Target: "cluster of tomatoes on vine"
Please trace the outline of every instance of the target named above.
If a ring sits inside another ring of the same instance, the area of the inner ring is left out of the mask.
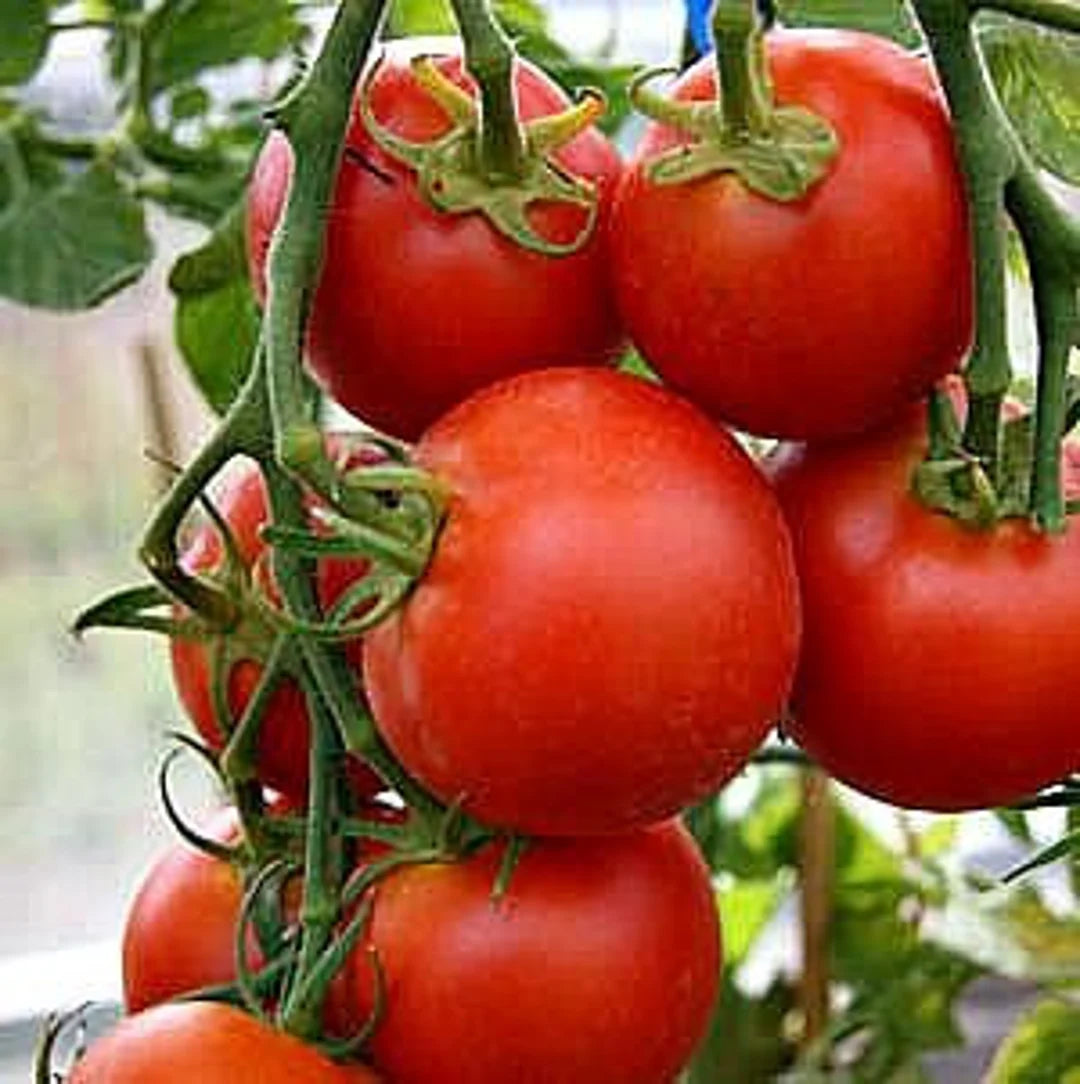
[[[404,861],[374,883],[358,944],[325,990],[325,1034],[341,1037],[372,1021],[359,1062],[335,1062],[220,1005],[152,1006],[195,990],[232,991],[239,957],[255,973],[288,938],[297,907],[286,886],[277,920],[238,926],[251,850],[231,812],[210,825],[203,849],[176,848],[155,867],[130,912],[123,955],[128,1021],[75,1066],[72,1082],[165,1079],[156,1066],[234,1057],[233,1080],[381,1079],[399,1084],[512,1081],[659,1083],[676,1079],[704,1032],[719,983],[720,935],[709,875],[677,815],[736,776],[776,722],[836,777],[897,805],[956,811],[1017,800],[1080,765],[1074,716],[1080,556],[1076,531],[1044,535],[1016,516],[979,529],[922,505],[910,485],[928,443],[924,397],[962,362],[973,332],[967,210],[945,104],[929,65],[881,39],[851,32],[776,32],[767,39],[767,77],[741,111],[717,107],[714,61],[699,61],[664,99],[639,80],[634,100],[655,118],[626,164],[590,122],[596,102],[571,103],[543,74],[518,60],[513,79],[533,199],[488,199],[468,171],[476,105],[460,57],[388,55],[361,88],[328,217],[324,266],[306,334],[311,372],[336,401],[392,439],[330,435],[327,448],[342,472],[418,468],[431,483],[440,518],[430,555],[412,574],[398,561],[392,604],[344,647],[358,693],[402,768],[441,804],[499,833],[454,861]],[[268,560],[272,532],[263,477],[252,466],[213,497],[217,515],[189,539],[184,565],[240,599],[244,617],[228,637],[176,637],[172,657],[179,695],[210,750],[221,750],[260,682],[281,604]],[[299,841],[308,780],[309,702],[288,676],[270,692],[255,739],[255,782],[279,793],[264,819],[271,838]],[[259,291],[293,167],[289,142],[272,135],[255,166],[248,203],[252,278]],[[316,566],[321,606],[362,617],[382,591],[357,590],[379,563],[326,550]],[[347,807],[393,834],[408,816],[380,798],[385,781],[351,757]],[[631,341],[662,383],[614,368]],[[757,463],[728,427],[780,443]],[[361,867],[394,854],[371,840],[356,848]],[[312,531],[333,533],[338,520],[313,500]]]

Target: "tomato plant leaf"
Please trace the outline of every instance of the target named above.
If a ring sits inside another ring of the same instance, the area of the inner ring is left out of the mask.
[[[1066,435],[1073,430],[1080,422],[1080,376],[1071,372],[1066,379],[1066,410],[1065,431]]]
[[[717,895],[724,934],[724,955],[725,967],[735,969],[743,960],[789,891],[788,878],[772,877],[763,879],[734,879],[722,885]]]
[[[206,70],[253,58],[269,61],[285,55],[305,41],[308,33],[289,0],[230,0],[228,4],[213,0],[190,0],[182,4],[163,4],[151,14],[149,69],[151,93],[192,79]]]
[[[1023,843],[1030,845],[1034,843],[1034,838],[1027,818],[1022,810],[1010,808],[998,808],[993,811],[995,816],[998,820],[1013,837]]]
[[[1073,184],[1080,184],[1080,41],[1070,36],[1004,17],[986,19],[981,34],[981,44],[989,69],[1007,113],[1038,164]]]
[[[931,941],[989,970],[1019,980],[1046,982],[1068,982],[1080,979],[1080,919],[1057,916],[1048,909],[1037,892],[1028,886],[1002,888],[978,893],[961,885],[952,885],[945,904],[928,912],[924,924],[924,934]]]
[[[18,85],[31,78],[45,56],[49,39],[49,8],[46,0],[0,0],[0,27],[4,28],[0,39],[0,85]]]
[[[51,184],[40,184],[27,173],[16,186],[8,189],[9,201],[0,213],[0,294],[30,306],[66,311],[92,308],[141,276],[153,253],[141,204],[125,189],[110,166],[100,162]]]
[[[224,413],[238,392],[250,368],[258,337],[259,312],[248,277],[243,228],[243,204],[236,204],[203,245],[179,258],[170,275],[169,285],[177,300],[175,319],[176,339],[192,377],[210,405],[219,413]]]
[[[729,976],[725,975],[707,1035],[684,1078],[685,1084],[773,1084],[792,1060],[793,1047],[783,1025],[796,1006],[793,986],[778,980],[761,996],[753,998],[742,992]]]
[[[986,1084],[1080,1084],[1080,1006],[1057,999],[1047,999],[1041,1001],[1023,1015],[996,1053],[986,1078]]]
[[[786,26],[829,26],[863,30],[894,39],[909,48],[921,43],[921,34],[905,0],[780,0],[776,3],[777,15]]]
[[[392,6],[387,22],[387,35],[393,37],[403,37],[425,35],[449,35],[456,34],[457,28],[447,0],[398,0]]]

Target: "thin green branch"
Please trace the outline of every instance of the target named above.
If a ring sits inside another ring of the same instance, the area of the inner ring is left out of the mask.
[[[222,467],[236,455],[247,454],[257,458],[263,450],[267,420],[265,389],[265,368],[259,350],[247,382],[229,412],[189,466],[178,476],[152,516],[139,547],[140,559],[151,574],[168,592],[212,625],[227,630],[238,617],[236,606],[225,594],[186,572],[180,565],[176,539],[184,517]]]
[[[973,245],[976,327],[973,353],[964,373],[968,392],[968,415],[964,438],[965,447],[982,461],[991,478],[996,478],[1000,439],[999,410],[1012,380],[1007,334],[1004,186],[1016,169],[1017,146],[976,44],[967,0],[913,0],[950,105],[959,154],[967,189]]]
[[[1078,331],[1076,244],[1080,229],[1047,192],[1031,162],[1024,160],[1006,190],[1007,205],[1023,240],[1031,273],[1039,346],[1038,384],[1030,511],[1039,527],[1046,531],[1062,531],[1067,520],[1061,477],[1061,445],[1066,429],[1066,385],[1070,353]]]
[[[283,218],[272,243],[268,263],[269,289],[264,317],[268,363],[270,405],[274,421],[275,451],[279,462],[310,482],[317,491],[331,495],[337,487],[336,472],[327,455],[316,421],[316,403],[301,365],[303,332],[321,268],[325,228],[357,78],[380,26],[387,0],[342,0],[319,55],[304,80],[276,110],[276,120],[293,147],[293,171]]]
[[[463,40],[466,67],[478,84],[480,92],[479,153],[482,164],[492,182],[512,182],[521,179],[525,155],[524,137],[517,116],[513,83],[514,51],[512,45],[495,20],[487,0],[450,0]]]

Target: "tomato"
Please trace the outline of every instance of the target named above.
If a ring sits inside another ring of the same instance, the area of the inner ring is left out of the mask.
[[[324,267],[311,315],[307,345],[312,370],[334,398],[371,425],[411,439],[444,411],[486,383],[541,365],[602,363],[616,354],[623,338],[607,279],[607,208],[620,165],[615,151],[596,129],[588,129],[554,156],[561,167],[600,186],[601,214],[596,233],[582,249],[569,256],[552,257],[529,251],[502,236],[480,215],[449,216],[433,209],[419,196],[414,173],[376,147],[358,114],[354,114],[329,216]],[[369,91],[373,116],[395,134],[414,141],[431,142],[449,130],[449,118],[417,84],[401,51],[389,53]],[[269,239],[280,215],[291,170],[291,151],[283,136],[271,136],[257,161],[248,196],[248,241],[253,282],[261,293]],[[515,75],[518,109],[524,120],[557,113],[569,104],[565,94],[538,69],[519,59]],[[544,203],[533,208],[532,222],[541,235],[562,242],[573,240],[586,222],[582,208]],[[471,87],[457,55],[438,58],[439,67],[462,87]]]
[[[620,184],[613,213],[612,256],[619,307],[635,344],[666,381],[718,418],[753,433],[810,439],[830,438],[865,430],[926,392],[935,379],[958,363],[972,338],[971,277],[966,205],[944,102],[928,65],[883,39],[851,31],[775,31],[766,42],[778,102],[805,106],[832,123],[842,146],[827,175],[796,202],[780,203],[750,191],[731,172],[676,186],[657,186],[644,179],[642,161],[679,144],[682,138],[670,127],[650,125]],[[680,100],[709,99],[715,91],[715,63],[705,58],[678,80],[673,94]]]
[[[288,796],[302,800],[307,788],[309,727],[303,693],[292,679],[280,683],[271,700],[258,738],[257,767],[262,782]],[[232,532],[240,559],[252,573],[257,586],[279,605],[267,566],[270,557],[259,530],[270,521],[265,485],[256,466],[246,463],[213,499]],[[170,643],[174,680],[181,701],[204,741],[219,751],[225,745],[211,699],[211,645],[195,639],[174,638]],[[249,635],[245,627],[232,636],[240,657],[233,663],[227,678],[228,705],[235,721],[239,719],[261,677],[263,659],[271,644],[261,628]],[[183,551],[182,562],[189,572],[209,575],[221,569],[224,553],[222,541],[214,526],[207,522],[196,529]],[[318,588],[323,605],[329,605],[368,569],[365,560],[324,559],[318,563]],[[348,771],[359,796],[369,795],[382,788],[377,776],[359,761],[350,757]],[[346,649],[355,668],[360,669],[360,643],[352,641]],[[333,437],[333,447],[346,447],[343,437]],[[366,456],[357,450],[355,457],[362,461]]]
[[[165,851],[146,875],[129,910],[123,937],[123,972],[125,1004],[129,1012],[137,1012],[170,998],[209,986],[235,981],[235,932],[244,892],[242,872],[230,863],[199,850],[183,841]],[[235,809],[224,809],[206,826],[205,835],[218,843],[232,843],[240,832]],[[248,954],[254,968],[259,966],[259,952],[252,937]]]
[[[688,833],[675,821],[627,835],[591,840],[534,840],[528,845],[501,901],[491,899],[502,850],[492,846],[458,864],[418,866],[399,870],[377,885],[368,941],[385,973],[385,1012],[372,1038],[372,1061],[394,1084],[488,1084],[510,1080],[522,1084],[660,1084],[674,1079],[703,1035],[717,990],[720,965],[719,925],[709,875]],[[366,952],[349,961],[363,1015],[370,995],[372,966]]]
[[[453,495],[432,561],[403,606],[365,638],[365,683],[379,728],[405,766],[437,794],[490,823],[538,834],[580,834],[615,831],[661,819],[710,792],[740,769],[785,703],[796,658],[799,625],[796,582],[785,527],[768,484],[731,436],[670,392],[629,376],[601,369],[555,369],[525,374],[482,391],[437,422],[416,447],[416,462],[445,481]]]
[[[123,977],[125,1006],[129,1012],[137,1012],[183,994],[235,981],[235,937],[245,891],[245,879],[241,866],[215,857],[181,840],[164,851],[146,874],[128,911],[123,938]],[[232,845],[241,837],[236,809],[225,807],[199,829],[211,841]],[[368,802],[358,812],[364,818],[380,824],[401,824],[404,815],[394,807]],[[286,892],[286,919],[297,920],[301,882],[291,881]],[[353,857],[369,861],[387,853],[386,844],[365,840]],[[247,959],[253,971],[263,967],[263,959],[253,930],[247,940]],[[275,799],[268,808],[270,815],[289,812],[289,804]],[[332,1007],[339,995],[333,985],[327,1021],[332,1029],[337,1023]]]
[[[68,1084],[232,1084],[378,1084],[378,1077],[364,1065],[339,1066],[291,1036],[271,1029],[237,1009],[223,1004],[191,1002],[159,1006],[125,1019],[99,1041],[76,1064],[68,1078]]]
[[[981,532],[925,508],[910,494],[910,474],[926,448],[922,412],[917,412],[866,438],[825,447],[787,446],[773,462],[778,494],[790,523],[800,574],[805,625],[802,655],[793,701],[792,736],[831,773],[853,786],[898,805],[940,810],[981,808],[1012,802],[1080,766],[1080,731],[1075,722],[1080,699],[1080,528],[1074,520],[1062,535],[1042,535],[1018,518]],[[1073,475],[1069,485],[1080,495],[1080,477]]]

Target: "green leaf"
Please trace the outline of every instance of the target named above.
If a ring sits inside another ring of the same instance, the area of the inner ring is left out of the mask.
[[[1017,880],[1038,869],[1066,858],[1070,858],[1080,852],[1080,830],[1069,832],[1056,842],[1045,847],[1029,859],[1011,870],[1005,875],[1004,880],[1009,882]]]
[[[778,0],[776,5],[778,18],[787,26],[829,26],[863,30],[890,38],[908,47],[913,47],[921,43],[921,35],[906,0]]]
[[[987,1084],[1080,1084],[1080,1007],[1057,999],[1048,999],[1040,1002],[1023,1016],[998,1050],[985,1079]]]
[[[140,277],[153,255],[140,203],[127,192],[110,166],[99,162],[52,185],[36,185],[31,177],[23,176],[17,190],[8,189],[9,201],[0,214],[0,294],[27,305],[65,311],[91,308]]]
[[[983,967],[1005,976],[1022,980],[1044,982],[1072,982],[1080,979],[1080,919],[1059,917],[1048,910],[1038,893],[1026,886],[979,893],[954,885],[944,906],[929,913],[923,931],[933,942]]]
[[[786,878],[775,877],[767,879],[754,880],[750,879],[732,880],[721,887],[716,895],[722,921],[725,967],[734,970],[743,960],[788,893],[790,886]]]
[[[393,37],[403,37],[427,35],[452,35],[457,33],[457,27],[447,0],[398,0],[392,5],[387,24],[387,35]]]
[[[709,800],[691,812],[687,820],[711,868],[740,878],[767,879],[782,869],[795,867],[797,855],[797,838],[800,800],[797,782],[790,772],[782,771],[775,773],[761,772],[761,784],[749,807],[735,814],[728,810],[723,798]]]
[[[1026,844],[1033,844],[1034,840],[1028,820],[1023,811],[1009,808],[998,808],[993,811],[995,816],[998,820],[1014,838]]]
[[[988,18],[982,29],[981,40],[984,55],[1003,104],[1016,129],[1039,165],[1073,184],[1080,184],[1080,39],[1005,17]]]
[[[151,92],[156,92],[192,79],[205,70],[252,58],[269,61],[287,54],[305,40],[308,33],[288,0],[188,0],[184,3],[165,4],[157,8],[151,18],[149,63]]]
[[[1068,865],[1070,881],[1074,893],[1080,900],[1080,803],[1069,808],[1067,814],[1067,833],[1077,840],[1077,845],[1071,852]]]
[[[735,984],[725,977],[705,1041],[697,1053],[686,1077],[687,1084],[773,1084],[793,1059],[793,1046],[783,1026],[795,1007],[795,994],[792,986],[776,981],[762,997],[748,997]]]
[[[243,204],[237,204],[225,217],[204,244],[180,258],[170,273],[169,285],[177,300],[175,327],[177,343],[195,382],[211,406],[219,413],[224,413],[239,391],[250,368],[257,342],[260,316],[248,276],[243,227]]]
[[[0,85],[17,85],[29,80],[36,71],[46,53],[49,39],[49,7],[46,0],[0,0],[0,28],[4,29],[0,37]]]

